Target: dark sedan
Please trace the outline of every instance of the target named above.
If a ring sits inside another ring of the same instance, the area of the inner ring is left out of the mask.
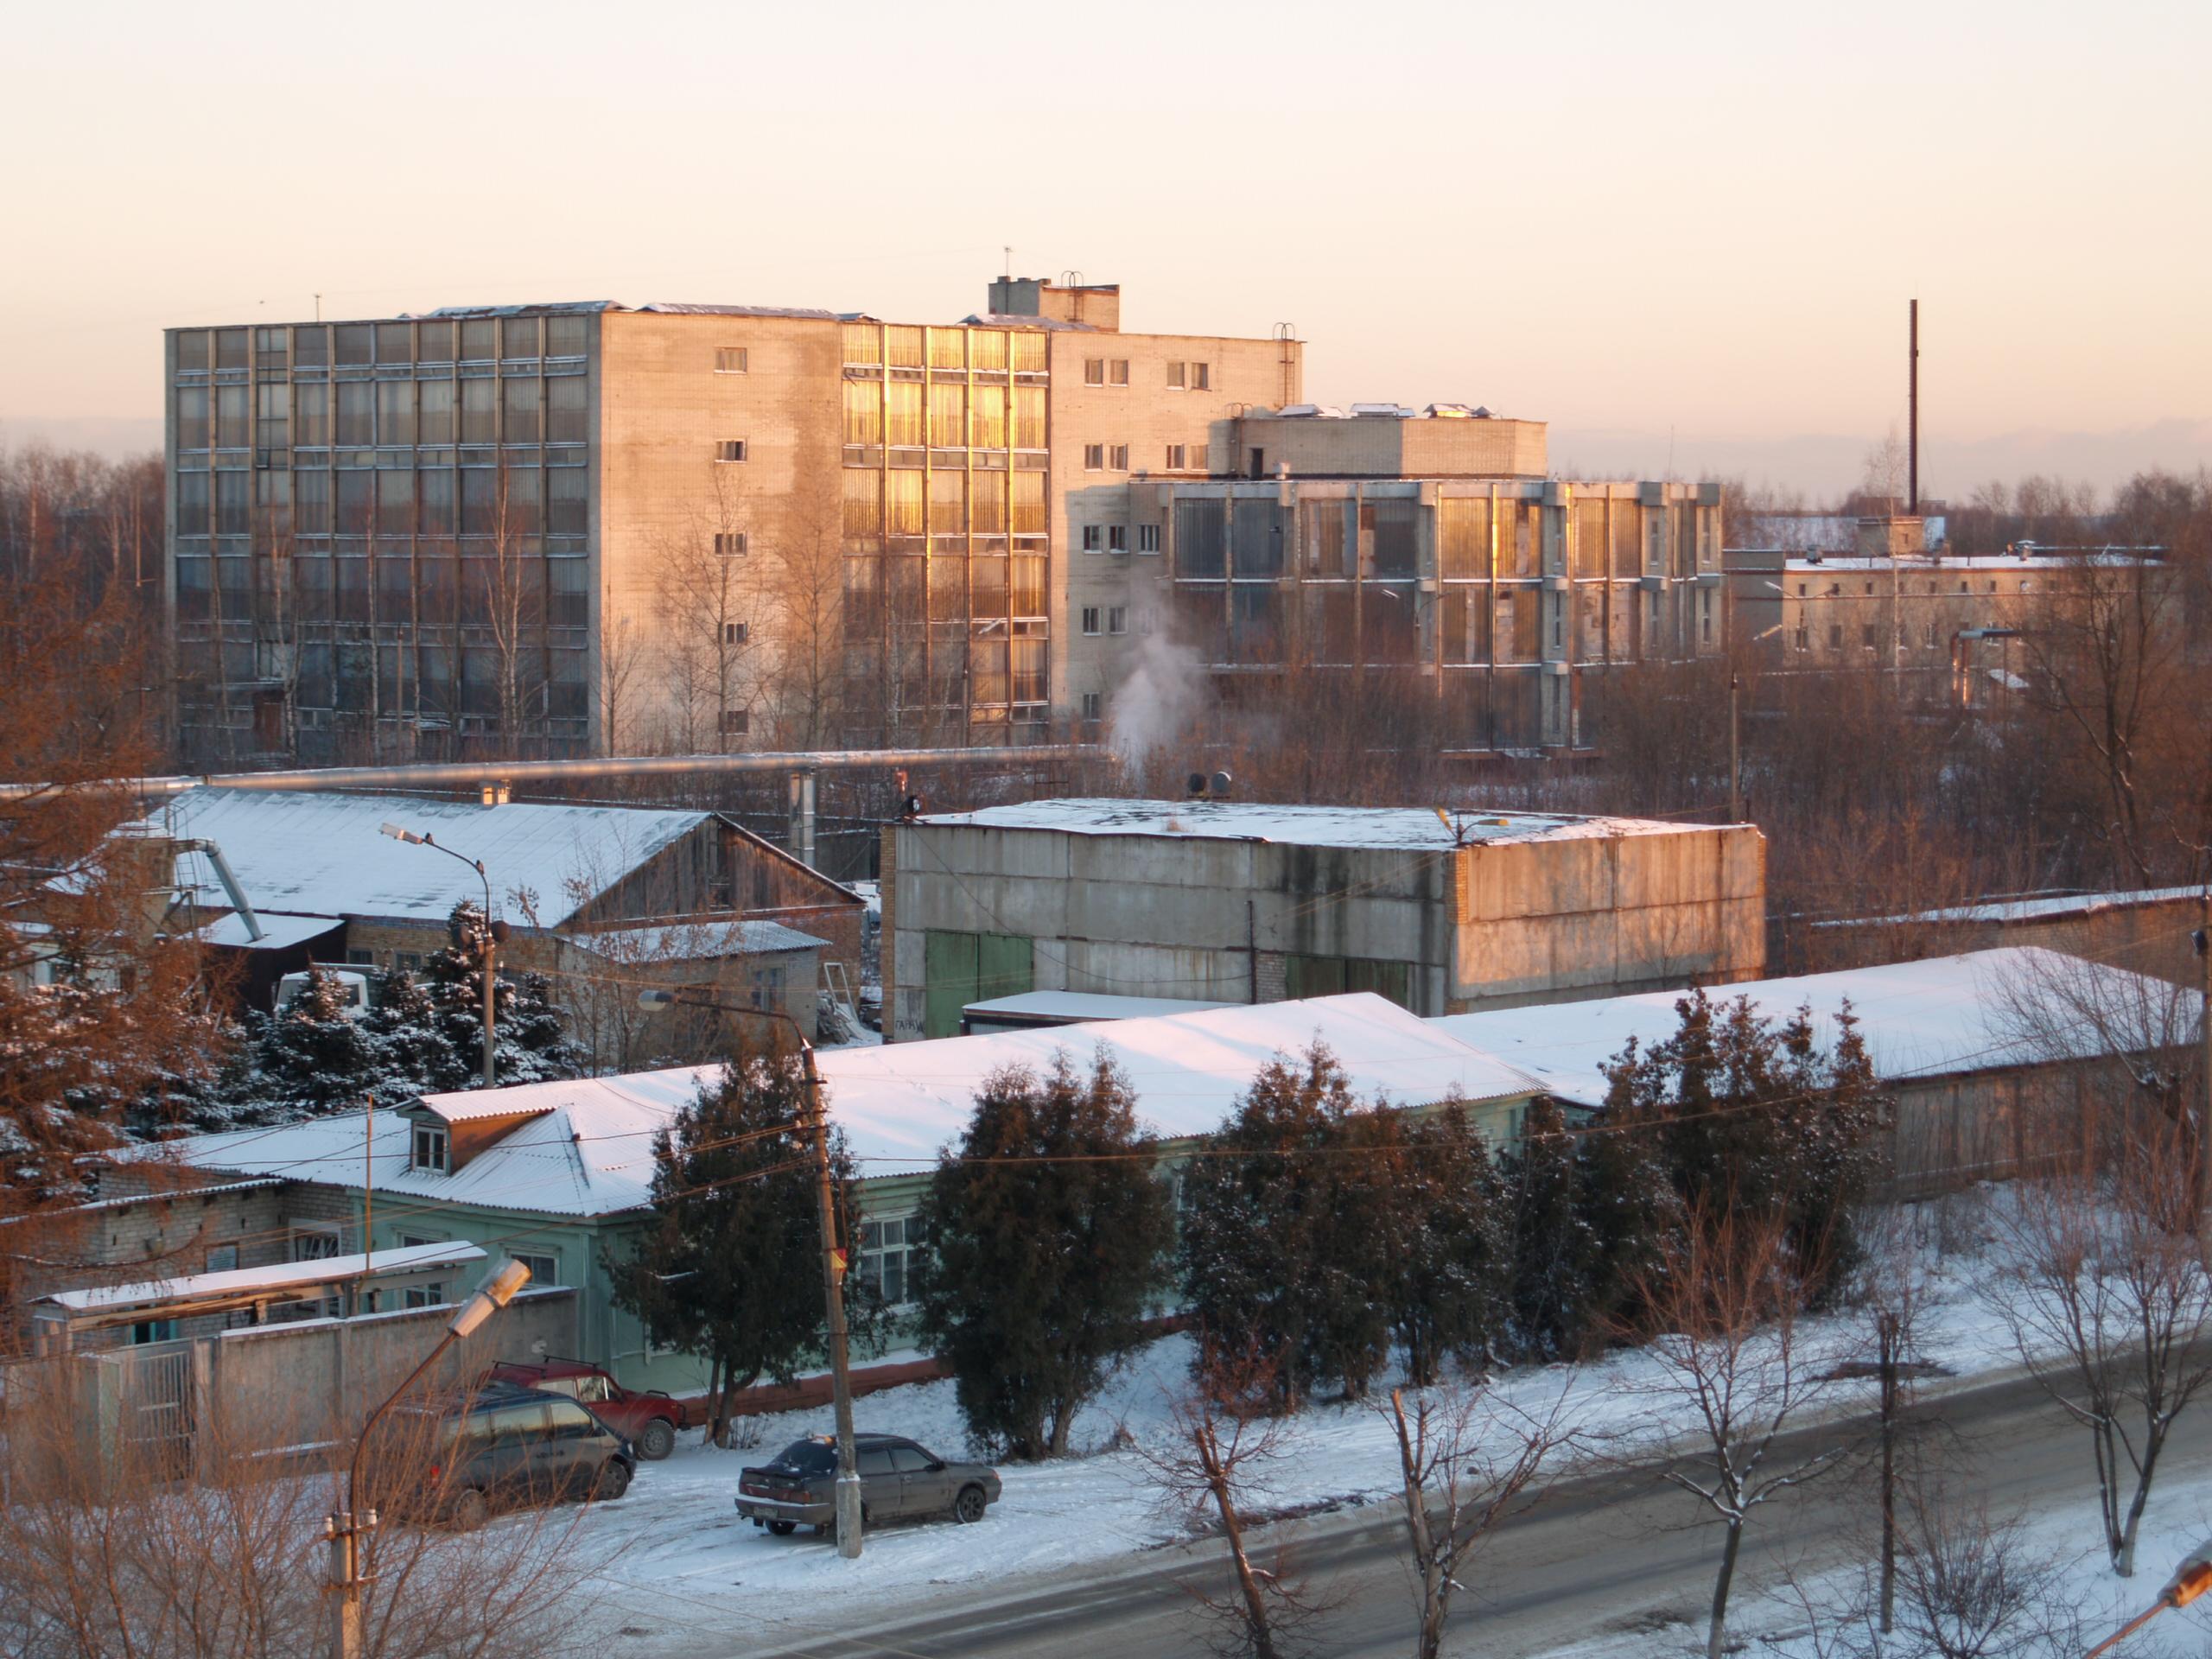
[[[965,1524],[979,1521],[1001,1492],[997,1472],[984,1464],[943,1460],[909,1439],[883,1434],[856,1434],[855,1450],[861,1485],[863,1523],[872,1527],[891,1520],[948,1516]],[[786,1535],[803,1524],[834,1532],[837,1456],[835,1440],[828,1437],[811,1437],[793,1442],[766,1465],[743,1468],[735,1505],[741,1514],[778,1535]]]

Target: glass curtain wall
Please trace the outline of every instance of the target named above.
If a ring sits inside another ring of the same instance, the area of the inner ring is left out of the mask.
[[[1046,340],[1040,331],[849,323],[843,326],[844,707],[850,741],[972,744],[1041,738],[1048,715],[1050,563]]]

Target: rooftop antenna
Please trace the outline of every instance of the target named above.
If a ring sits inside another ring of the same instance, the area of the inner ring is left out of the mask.
[[[1920,512],[1920,495],[1918,474],[1918,302],[1916,296],[1909,301],[1908,491],[1908,514],[1916,518]]]
[[[1005,245],[1002,248],[1004,261],[1003,280],[1011,281],[1011,257],[1012,250],[1010,245]]]

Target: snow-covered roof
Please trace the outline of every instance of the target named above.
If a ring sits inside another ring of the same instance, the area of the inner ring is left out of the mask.
[[[923,825],[1045,830],[1071,834],[1142,836],[1255,841],[1317,847],[1440,851],[1466,844],[1682,833],[1701,826],[1643,819],[1510,811],[1461,811],[1453,814],[1452,828],[1429,809],[1281,804],[1206,800],[1175,801],[1072,798],[1039,800],[922,817]]]
[[[622,960],[643,963],[715,959],[830,948],[824,941],[772,920],[730,920],[681,923],[655,926],[603,930],[564,936],[566,942],[578,948]]]
[[[304,944],[339,929],[344,924],[339,917],[301,915],[261,912],[257,906],[257,918],[263,930],[262,938],[251,938],[242,915],[231,912],[199,929],[195,936],[202,944],[257,950],[282,950]]]
[[[1298,1054],[1319,1039],[1333,1052],[1361,1100],[1426,1106],[1457,1094],[1473,1103],[1541,1092],[1533,1077],[1370,993],[882,1046],[829,1048],[817,1052],[832,1119],[843,1131],[863,1177],[923,1172],[966,1128],[982,1081],[1008,1065],[1048,1066],[1060,1051],[1083,1066],[1105,1048],[1127,1075],[1146,1129],[1167,1139],[1207,1133],[1222,1124],[1260,1069],[1276,1053]],[[647,1204],[654,1170],[653,1139],[720,1070],[702,1066],[425,1096],[427,1109],[455,1116],[536,1114],[449,1175],[409,1168],[409,1117],[376,1112],[368,1131],[367,1160],[378,1193],[554,1214],[608,1215]],[[279,1173],[303,1181],[358,1188],[365,1162],[363,1119],[352,1116],[165,1142],[161,1151],[200,1167]]]
[[[2070,1029],[2053,1020],[2032,1036],[2024,1030],[2016,1001],[2025,987],[2057,971],[2068,976],[2093,976],[2107,991],[2149,984],[2140,976],[2033,947],[2015,947],[1711,988],[1707,995],[1718,1006],[1748,998],[1759,1017],[1779,1024],[1809,1006],[1817,1041],[1832,1046],[1838,1014],[1848,1001],[1877,1076],[1891,1082],[2048,1061],[2056,1056],[2086,1058],[2107,1052],[2107,1045],[2087,1020]],[[1609,1088],[1602,1066],[1618,1058],[1631,1037],[1643,1048],[1670,1038],[1680,1027],[1675,1005],[1688,992],[1669,990],[1592,1001],[1556,1003],[1438,1017],[1430,1022],[1540,1078],[1547,1091],[1567,1102],[1602,1105]],[[2164,999],[2168,987],[2146,991],[2153,1006]]]
[[[1062,1023],[1116,1020],[1185,1014],[1238,1005],[1207,1001],[1145,997],[1060,990],[1039,990],[998,997],[966,1004],[963,1013],[970,1016],[1056,1020]]]
[[[24,1221],[51,1222],[78,1215],[117,1210],[139,1205],[162,1204],[190,1198],[201,1198],[242,1191],[275,1187],[283,1184],[276,1176],[267,1176],[215,1184],[183,1185],[87,1201],[80,1204],[23,1212],[0,1217],[0,1228]]]
[[[2205,887],[2198,886],[2000,899],[1879,918],[1843,918],[1815,923],[1815,928],[1847,928],[1943,924],[2005,924],[2082,917],[2108,910],[2159,904],[2201,901],[2207,896]]]
[[[262,1293],[307,1288],[344,1281],[467,1264],[485,1258],[486,1250],[472,1243],[448,1242],[296,1262],[207,1273],[121,1285],[53,1293],[37,1299],[79,1313],[237,1297]]]
[[[566,889],[574,876],[595,895],[713,817],[710,813],[583,804],[512,804],[493,807],[462,801],[321,791],[284,791],[202,787],[186,791],[121,834],[209,840],[219,847],[250,902],[260,910],[442,921],[461,899],[482,899],[483,884],[469,865],[429,847],[405,843],[379,832],[387,821],[425,835],[486,867],[496,907],[512,915],[518,890],[531,893],[542,924],[556,926],[582,902]],[[180,855],[180,882],[199,888],[211,907],[228,902],[200,854]]]

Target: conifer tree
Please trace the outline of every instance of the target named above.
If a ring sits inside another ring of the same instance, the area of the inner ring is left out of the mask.
[[[254,1065],[264,1096],[292,1102],[311,1116],[356,1106],[382,1081],[383,1067],[377,1039],[349,1014],[337,977],[318,967],[310,967],[304,987],[270,1019],[257,1022]]]
[[[922,1235],[930,1248],[918,1273],[919,1327],[931,1349],[952,1369],[959,1406],[973,1435],[1020,1459],[1065,1454],[1073,1417],[1146,1336],[1145,1317],[1173,1239],[1172,1205],[1136,1119],[1128,1084],[1103,1049],[1089,1074],[1077,1072],[1064,1051],[1043,1076],[1014,1068],[987,1078],[957,1148],[943,1154],[921,1210]]]
[[[1386,1108],[1352,1121],[1369,1138],[1389,1143],[1391,1155],[1375,1157],[1358,1173],[1376,1185],[1371,1205],[1383,1222],[1376,1235],[1385,1259],[1384,1283],[1393,1334],[1405,1357],[1408,1382],[1421,1388],[1437,1382],[1446,1357],[1480,1364],[1504,1347],[1504,1313],[1511,1268],[1511,1236],[1497,1173],[1482,1134],[1461,1102],[1452,1101],[1437,1112],[1417,1115]]]
[[[1201,1376],[1237,1356],[1264,1361],[1281,1408],[1294,1408],[1320,1378],[1338,1378],[1349,1395],[1360,1394],[1388,1357],[1390,1319],[1381,1296],[1385,1269],[1374,1184],[1353,1173],[1348,1123],[1356,1105],[1345,1076],[1326,1048],[1318,1044],[1295,1062],[1278,1056],[1258,1074],[1228,1125],[1207,1141],[1185,1171],[1185,1217],[1180,1257],[1185,1302],[1198,1343]]]
[[[1510,1310],[1517,1348],[1529,1357],[1545,1360],[1572,1357],[1590,1332],[1600,1263],[1581,1195],[1581,1166],[1575,1136],[1570,1135],[1558,1104],[1541,1097],[1529,1105],[1519,1141],[1501,1161],[1510,1207],[1512,1259]]]
[[[728,1392],[766,1378],[786,1385],[827,1351],[822,1256],[813,1149],[801,1062],[795,1050],[750,1049],[734,1058],[655,1140],[651,1224],[632,1254],[606,1256],[615,1305],[641,1319],[655,1345],[702,1355],[711,1362],[719,1383],[716,1427]],[[853,1163],[841,1134],[832,1129],[830,1153],[838,1236],[849,1249],[857,1236],[857,1191]],[[861,1341],[874,1335],[880,1312],[855,1274],[845,1281],[849,1322]]]

